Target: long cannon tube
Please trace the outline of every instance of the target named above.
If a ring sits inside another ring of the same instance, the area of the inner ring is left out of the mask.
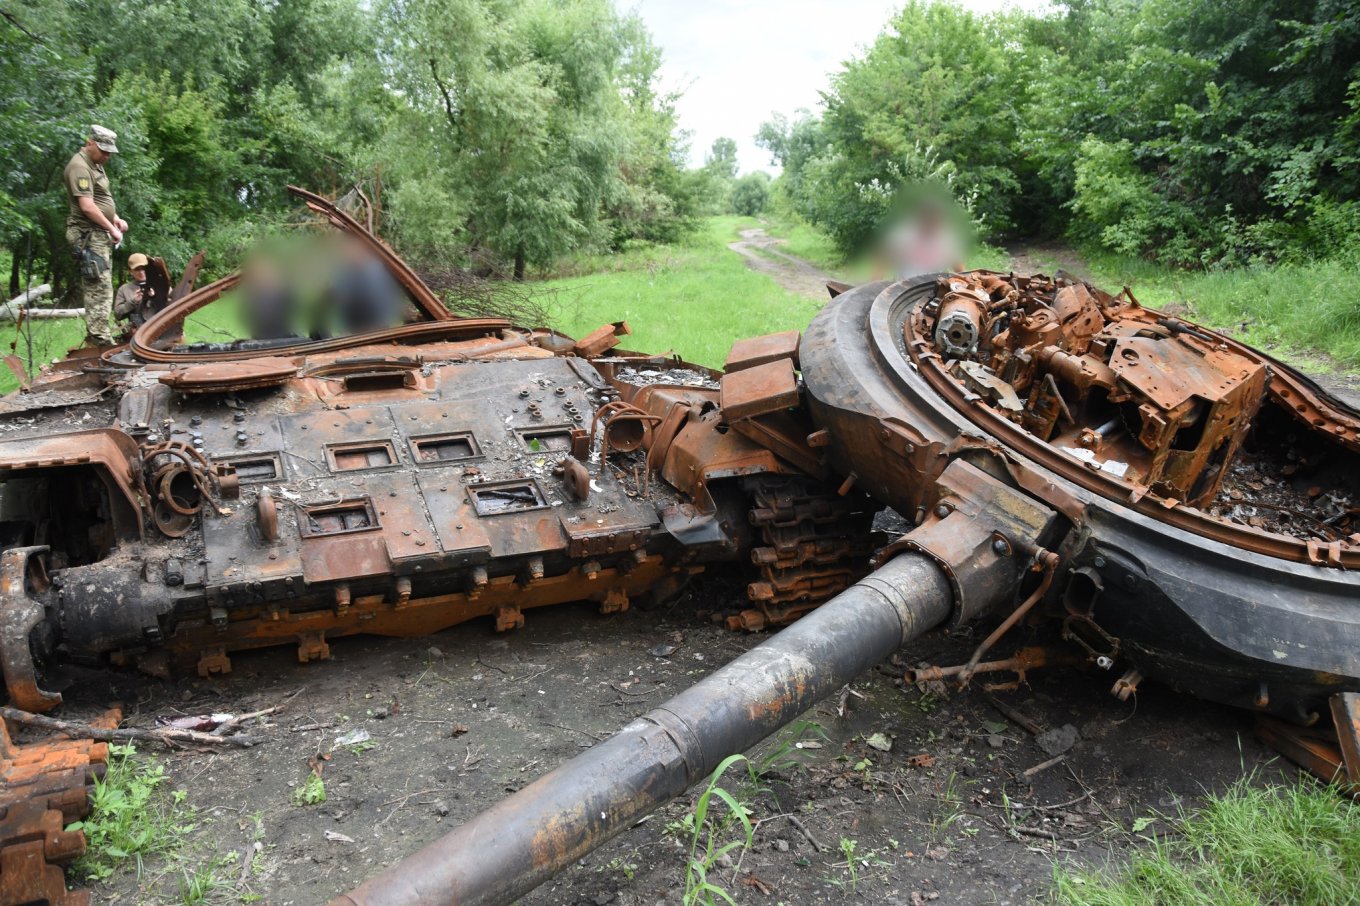
[[[597,745],[334,901],[330,906],[415,906],[511,903],[711,773],[725,756],[749,749],[912,639],[945,621],[954,605],[950,581],[939,565],[925,553],[907,552],[898,556],[826,604]]]

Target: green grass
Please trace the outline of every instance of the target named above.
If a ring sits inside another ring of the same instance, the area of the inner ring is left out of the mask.
[[[1247,776],[1195,813],[1179,816],[1179,835],[1154,838],[1123,867],[1091,871],[1056,867],[1053,901],[1068,906],[1254,906],[1258,904],[1295,904],[1305,906],[1360,903],[1360,806],[1340,796],[1335,789],[1308,780],[1293,786],[1257,785]]]
[[[848,263],[826,235],[796,217],[780,214],[764,215],[761,220],[769,234],[785,240],[781,250],[791,255],[807,260],[822,270],[832,273],[845,271]]]
[[[672,350],[691,361],[716,367],[722,364],[734,339],[805,327],[823,303],[788,292],[767,277],[749,270],[741,257],[725,246],[738,238],[739,229],[760,225],[755,219],[727,216],[706,219],[697,232],[681,244],[630,251],[606,263],[612,268],[602,273],[543,281],[539,286],[556,290],[558,296],[556,326],[569,335],[581,336],[607,322],[627,320],[634,334],[625,341],[626,348],[658,353]]]
[[[185,833],[194,827],[183,805],[183,791],[168,792],[163,788],[168,782],[163,765],[137,755],[132,746],[111,746],[107,770],[103,778],[96,778],[91,796],[91,813],[87,819],[68,826],[68,830],[83,830],[88,842],[87,852],[76,862],[75,872],[89,880],[105,880],[130,861],[139,868],[151,857],[167,858],[178,854]]]
[[[191,836],[206,827],[194,809],[185,803],[185,791],[169,789],[170,779],[160,761],[138,754],[132,746],[112,745],[106,775],[96,779],[91,794],[91,812],[85,820],[68,825],[68,830],[84,830],[88,850],[74,863],[73,874],[86,880],[119,885],[128,874],[135,878],[140,903],[152,892],[154,902],[179,901],[187,905],[212,902],[248,902],[254,894],[227,881],[228,869],[240,856],[230,849],[225,855],[204,854]]]
[[[37,320],[27,324],[18,329],[13,322],[0,321],[0,355],[15,354],[25,363],[32,361],[34,372],[39,367],[65,357],[68,351],[81,345],[85,336],[85,324],[82,318]],[[8,393],[18,387],[18,380],[8,368],[0,367],[0,393]]]

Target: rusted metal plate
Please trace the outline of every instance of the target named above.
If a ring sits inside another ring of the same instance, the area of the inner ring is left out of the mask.
[[[1269,746],[1324,781],[1330,783],[1350,784],[1342,754],[1334,738],[1328,739],[1325,733],[1291,724],[1265,715],[1258,715],[1254,724],[1253,733],[1257,740]]]
[[[725,374],[721,382],[721,405],[724,417],[730,422],[745,418],[779,411],[798,405],[800,399],[797,379],[792,360],[784,359]]]
[[[801,334],[795,330],[758,337],[738,340],[733,345],[724,363],[724,371],[729,373],[784,359],[793,360],[796,366],[797,349]]]
[[[243,362],[229,362],[195,365],[172,370],[160,376],[160,381],[180,393],[201,394],[210,394],[259,389],[280,386],[296,374],[297,364],[292,360],[277,358],[258,358]]]
[[[626,322],[621,321],[601,326],[593,331],[574,344],[573,350],[576,354],[585,358],[591,358],[601,355],[619,344],[621,336],[628,335],[631,331]]]
[[[385,575],[391,572],[392,564],[388,556],[388,550],[381,529],[375,528],[358,533],[321,536],[303,539],[301,543],[301,559],[305,581],[310,585]]]
[[[1360,790],[1360,694],[1353,692],[1344,692],[1331,696],[1330,705],[1342,758],[1342,763],[1348,782],[1353,786]]]

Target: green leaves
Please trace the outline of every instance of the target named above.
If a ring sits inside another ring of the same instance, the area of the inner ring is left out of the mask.
[[[697,800],[692,815],[684,824],[691,834],[690,852],[686,867],[686,885],[683,900],[684,906],[714,906],[718,899],[735,906],[735,902],[725,889],[709,879],[709,874],[720,860],[733,850],[749,848],[754,838],[754,828],[750,818],[750,809],[718,783],[729,768],[738,763],[745,763],[751,782],[758,780],[755,769],[744,755],[736,754],[723,760],[712,774],[706,788]],[[715,797],[726,810],[726,814],[710,813]]]
[[[867,242],[883,212],[879,202],[920,171],[918,149],[926,149],[948,172],[947,184],[992,235],[1061,233],[1114,250],[1185,266],[1336,253],[1334,217],[1324,216],[1326,228],[1310,225],[1317,212],[1360,198],[1360,11],[1342,0],[1246,0],[1228,5],[1204,0],[1091,0],[1049,14],[974,15],[943,2],[909,2],[870,48],[832,77],[822,117],[793,126],[780,117],[761,127],[757,141],[785,166],[782,187],[800,215],[829,233],[846,252]],[[800,152],[794,141],[795,127],[817,139]]]

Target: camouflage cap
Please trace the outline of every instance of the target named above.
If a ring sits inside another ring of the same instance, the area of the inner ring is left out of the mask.
[[[134,253],[129,256],[128,263],[129,270],[148,266],[148,257],[142,253]]]
[[[117,134],[111,130],[96,124],[91,125],[90,139],[102,150],[108,153],[119,153],[116,144]]]

